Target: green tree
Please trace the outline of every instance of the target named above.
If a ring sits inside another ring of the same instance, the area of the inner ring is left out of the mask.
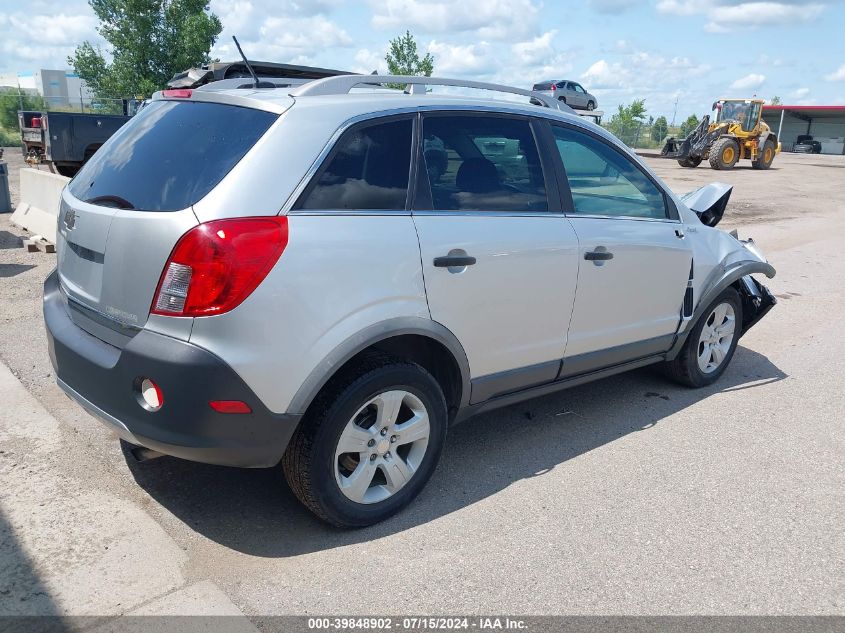
[[[147,96],[164,87],[174,74],[210,61],[209,52],[222,30],[222,25],[217,16],[209,12],[208,0],[88,0],[100,22],[98,31],[109,45],[110,63],[101,49],[87,41],[78,46],[68,62],[99,98],[118,98]]]
[[[632,146],[636,145],[639,138],[639,134],[645,120],[646,110],[644,103],[644,99],[638,99],[627,105],[619,104],[617,112],[613,114],[608,124],[609,130],[627,145]]]
[[[665,116],[659,116],[654,122],[651,128],[651,137],[653,141],[660,142],[668,135],[668,123]]]
[[[18,117],[17,112],[20,110],[45,110],[45,104],[43,98],[37,95],[23,94],[17,88],[11,88],[5,87],[0,89],[0,127],[5,128],[10,131],[18,131]]]
[[[778,96],[773,96],[770,101],[771,106],[772,105],[780,105],[781,103],[781,98]]]
[[[682,138],[685,138],[691,134],[699,124],[700,122],[698,118],[695,114],[692,114],[681,124],[679,136]]]
[[[434,58],[429,52],[421,59],[418,52],[417,44],[413,35],[407,30],[405,34],[389,41],[389,50],[385,57],[389,73],[395,75],[420,76],[431,76],[434,68]]]

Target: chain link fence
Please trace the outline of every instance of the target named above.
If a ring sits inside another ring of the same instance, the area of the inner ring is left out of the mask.
[[[7,110],[13,107],[17,110],[37,110],[51,112],[70,112],[108,114],[123,114],[123,99],[105,99],[90,97],[43,96],[22,91],[2,91],[0,95],[0,108]]]
[[[680,127],[676,126],[668,126],[664,134],[663,128],[655,132],[655,126],[643,121],[624,122],[620,123],[605,121],[601,125],[613,134],[629,147],[639,149],[658,149],[662,148],[667,137],[683,138]]]

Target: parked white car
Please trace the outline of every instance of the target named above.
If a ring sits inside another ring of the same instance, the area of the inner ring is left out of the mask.
[[[712,383],[727,369],[740,337],[772,307],[775,298],[751,275],[775,273],[754,244],[713,228],[724,211],[731,188],[715,184],[680,199],[612,134],[556,107],[426,93],[423,86],[464,82],[426,78],[337,76],[286,89],[169,90],[160,93],[97,152],[62,193],[57,247],[59,268],[45,282],[44,309],[50,352],[59,386],[130,444],[141,458],[161,453],[207,463],[246,467],[282,466],[296,497],[321,518],[340,526],[362,526],[385,519],[410,502],[428,481],[438,461],[449,426],[478,413],[645,365],[662,364],[670,377],[694,388]],[[361,82],[408,83],[410,90],[354,92]],[[548,106],[558,105],[535,93],[501,86],[471,84],[533,98]]]

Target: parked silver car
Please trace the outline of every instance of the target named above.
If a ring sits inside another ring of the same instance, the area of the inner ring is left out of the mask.
[[[533,85],[533,90],[539,92],[548,97],[556,99],[565,103],[575,109],[593,110],[597,108],[598,102],[597,98],[588,92],[577,82],[566,80],[546,80]]]
[[[159,453],[202,462],[244,467],[269,467],[281,463],[292,491],[313,513],[338,526],[363,526],[385,519],[410,502],[430,479],[450,426],[475,414],[645,365],[661,364],[671,378],[693,387],[711,384],[726,370],[740,338],[776,301],[753,274],[775,275],[755,244],[713,228],[723,214],[731,188],[716,184],[679,198],[616,138],[592,123],[555,107],[427,93],[424,85],[462,82],[424,78],[338,76],[286,89],[164,90],[102,147],[63,191],[58,230],[58,268],[44,283],[44,312],[51,358],[59,386],[145,458]],[[361,82],[408,83],[410,90],[353,92]],[[488,86],[557,105],[540,94],[500,86]]]

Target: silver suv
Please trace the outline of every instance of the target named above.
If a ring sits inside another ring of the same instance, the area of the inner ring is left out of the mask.
[[[595,110],[598,104],[598,100],[595,96],[588,92],[577,82],[566,80],[547,80],[534,85],[533,90],[551,98],[559,100],[575,109]]]
[[[308,509],[337,526],[362,526],[385,519],[407,504],[423,488],[437,464],[449,426],[475,414],[645,365],[662,364],[669,376],[692,387],[710,384],[725,371],[741,335],[770,309],[775,299],[751,274],[775,274],[753,243],[712,228],[723,213],[731,189],[717,184],[678,198],[628,149],[602,128],[554,107],[426,93],[422,83],[455,85],[454,80],[342,75],[310,82],[294,89],[171,90],[162,92],[98,151],[62,193],[58,238],[58,268],[44,283],[44,310],[50,353],[59,386],[143,456],[164,454],[207,463],[246,467],[282,466],[291,488]],[[362,82],[407,82],[405,92],[356,87]],[[555,105],[534,92],[488,85]]]

